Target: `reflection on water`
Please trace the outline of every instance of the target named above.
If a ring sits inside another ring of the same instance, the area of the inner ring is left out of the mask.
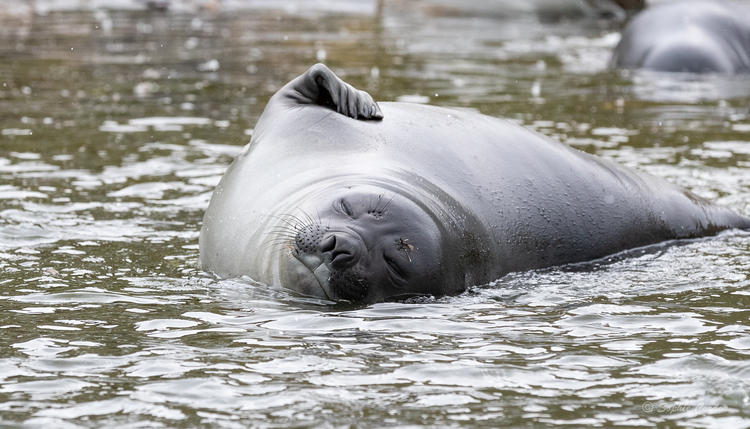
[[[223,171],[248,140],[267,100],[279,87],[317,61],[323,61],[356,86],[370,91],[377,100],[400,100],[466,108],[512,120],[585,150],[669,179],[748,215],[750,132],[748,79],[609,72],[609,51],[617,43],[616,22],[591,13],[551,12],[546,1],[504,3],[491,11],[450,1],[368,2],[290,2],[275,11],[270,2],[183,2],[166,12],[140,10],[137,3],[118,9],[69,1],[16,8],[4,1],[0,34],[0,408],[0,424],[15,427],[337,427],[570,426],[747,427],[750,423],[749,371],[750,235],[734,231],[711,238],[641,249],[596,262],[509,276],[456,297],[358,307],[317,301],[260,286],[250,279],[218,280],[195,269],[202,214]]]

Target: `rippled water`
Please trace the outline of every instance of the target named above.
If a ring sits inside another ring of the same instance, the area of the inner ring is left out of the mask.
[[[655,246],[591,263],[512,275],[455,297],[357,307],[327,303],[265,288],[249,279],[218,280],[195,269],[202,214],[223,171],[247,141],[267,100],[280,86],[321,60],[356,86],[370,91],[377,100],[401,100],[467,108],[511,119],[581,149],[659,175],[750,216],[750,79],[608,72],[609,52],[618,41],[617,25],[591,16],[550,11],[549,2],[385,1],[295,1],[273,11],[271,2],[179,3],[169,12],[96,8],[94,3],[37,2],[36,11],[26,3],[6,0],[0,18],[0,427],[539,427],[543,426],[706,427],[750,427],[750,234],[733,230],[717,237]]]

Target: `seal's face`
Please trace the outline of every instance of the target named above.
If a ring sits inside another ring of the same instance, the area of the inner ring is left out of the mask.
[[[285,257],[287,261],[280,273],[283,285],[309,295],[336,300],[346,300],[366,303],[429,294],[441,280],[441,233],[435,222],[425,210],[404,196],[374,187],[350,188],[323,202],[311,212],[305,211],[302,216],[291,216],[291,243]]]

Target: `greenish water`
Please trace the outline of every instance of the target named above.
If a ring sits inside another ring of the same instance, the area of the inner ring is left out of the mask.
[[[381,101],[407,100],[464,108],[511,119],[578,148],[666,178],[750,216],[750,79],[611,72],[605,66],[618,37],[615,25],[591,19],[560,19],[525,9],[457,10],[438,2],[341,2],[332,2],[342,13],[297,1],[283,11],[227,5],[204,11],[75,10],[0,16],[0,404],[0,427],[29,427],[507,427],[750,427],[750,234],[734,231],[710,238],[648,248],[593,263],[511,275],[458,296],[420,302],[378,304],[363,308],[333,305],[262,287],[250,279],[218,280],[197,270],[198,233],[213,187],[245,142],[270,95],[318,60]]]

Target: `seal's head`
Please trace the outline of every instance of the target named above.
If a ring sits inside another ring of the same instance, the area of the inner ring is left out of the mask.
[[[368,303],[386,300],[400,299],[421,295],[442,295],[446,281],[456,285],[455,279],[448,279],[444,274],[443,259],[447,245],[444,232],[433,214],[424,206],[401,194],[375,186],[358,186],[342,188],[315,202],[315,208],[309,208],[299,215],[287,216],[287,237],[280,275],[281,282],[285,287],[297,290],[305,294],[333,300],[343,300]]]

